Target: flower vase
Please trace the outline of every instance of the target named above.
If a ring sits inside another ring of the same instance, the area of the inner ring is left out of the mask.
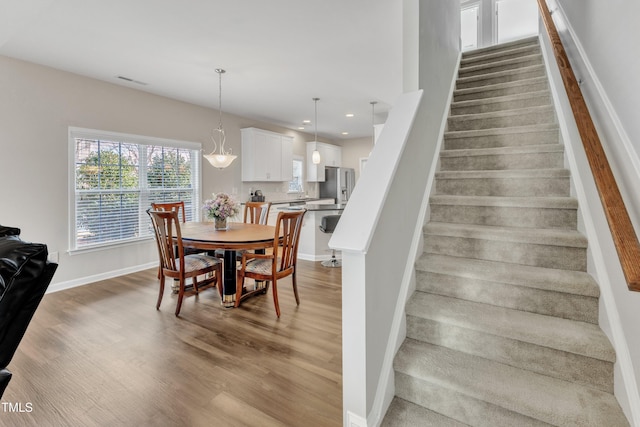
[[[224,219],[215,219],[214,222],[214,229],[217,230],[226,230],[227,228],[227,220],[226,218]]]

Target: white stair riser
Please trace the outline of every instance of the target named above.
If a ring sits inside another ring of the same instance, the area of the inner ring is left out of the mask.
[[[598,320],[598,299],[594,297],[551,291],[523,285],[515,285],[507,283],[501,283],[473,278],[443,274],[427,271],[417,270],[416,275],[416,286],[417,290],[469,301],[497,305],[508,308],[540,314],[596,324]]]
[[[515,242],[509,242],[493,240],[435,235],[425,234],[425,245],[424,249],[426,253],[440,254],[466,258],[495,261],[533,266],[581,271],[586,271],[586,249],[582,248]]]

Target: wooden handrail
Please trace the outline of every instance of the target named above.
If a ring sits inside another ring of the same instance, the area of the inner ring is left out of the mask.
[[[634,291],[640,291],[640,244],[602,146],[578,83],[569,61],[550,13],[545,0],[538,0],[539,9],[553,48],[554,55],[558,65],[583,144],[586,154],[605,213],[613,239],[627,283],[629,290]]]

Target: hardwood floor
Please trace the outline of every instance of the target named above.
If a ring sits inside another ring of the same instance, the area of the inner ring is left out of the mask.
[[[0,405],[0,426],[304,426],[340,426],[342,422],[341,326],[341,269],[324,268],[318,263],[299,261],[298,283],[301,305],[296,307],[289,277],[278,284],[282,317],[277,320],[271,293],[246,300],[239,309],[223,309],[217,290],[210,288],[197,297],[185,298],[180,319],[174,316],[176,296],[167,289],[160,311],[155,310],[158,286],[155,269],[47,295],[43,299],[19,348],[9,366],[14,376],[1,401],[21,404],[22,412],[7,411]]]

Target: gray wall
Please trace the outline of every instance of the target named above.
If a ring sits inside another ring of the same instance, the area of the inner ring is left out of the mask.
[[[188,141],[201,142],[206,153],[212,150],[212,146],[208,138],[212,128],[217,126],[217,111],[22,61],[0,56],[0,177],[3,208],[0,212],[0,224],[21,227],[24,239],[48,244],[49,252],[59,252],[60,264],[53,281],[52,288],[64,281],[64,287],[81,284],[158,261],[154,241],[68,256],[69,240],[69,166],[68,127],[72,126]],[[239,199],[246,199],[250,185],[241,183],[240,157],[226,170],[212,168],[204,159],[202,165],[202,195],[206,197],[213,192],[237,190]],[[226,114],[224,118],[228,146],[236,153],[240,153],[240,128],[254,126],[294,136],[294,154],[306,155],[306,141],[313,140],[312,136],[237,116]],[[270,184],[269,190],[278,191],[282,184]]]

